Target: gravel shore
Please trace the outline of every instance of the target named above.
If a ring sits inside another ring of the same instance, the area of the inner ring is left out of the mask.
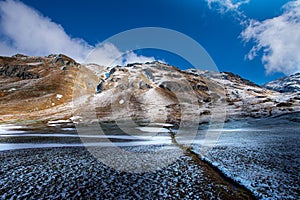
[[[0,194],[2,194],[2,199],[17,199],[21,198],[30,199],[101,199],[180,199],[246,199],[252,198],[220,178],[216,173],[200,165],[189,156],[181,156],[178,160],[167,167],[154,172],[135,174],[117,171],[99,162],[83,147],[72,147],[70,148],[56,148],[34,149],[4,151],[0,152]]]

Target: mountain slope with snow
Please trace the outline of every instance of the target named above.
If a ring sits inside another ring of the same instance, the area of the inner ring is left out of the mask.
[[[277,91],[282,93],[295,92],[299,92],[300,90],[300,73],[296,73],[296,74],[282,78],[272,81],[263,85],[263,87],[272,90]]]
[[[237,75],[227,72],[222,73],[201,71],[196,69],[182,70],[166,64],[157,62],[141,64],[138,63],[125,66],[119,66],[107,68],[101,68],[102,74],[97,74],[100,82],[92,84],[96,89],[98,93],[92,95],[89,100],[93,99],[94,108],[91,110],[86,109],[78,112],[78,115],[87,112],[82,118],[86,118],[96,111],[96,117],[105,120],[132,119],[137,122],[165,122],[178,124],[184,119],[191,119],[200,118],[200,122],[209,122],[213,117],[225,120],[236,119],[243,119],[247,117],[258,118],[269,117],[300,110],[300,103],[299,94],[293,93],[282,95],[281,93],[263,88]],[[96,69],[95,65],[92,70]],[[99,71],[97,69],[94,74]]]
[[[268,117],[281,114],[281,113],[292,112],[300,109],[299,94],[295,93],[286,94],[284,95],[278,92],[266,89],[261,87],[256,84],[237,75],[233,74],[229,72],[203,72],[192,69],[191,72],[197,75],[201,75],[221,85],[225,88],[226,94],[226,99],[227,105],[223,108],[227,110],[227,116],[230,118],[240,118],[251,117],[255,118]]]
[[[147,63],[143,64],[137,63],[121,66],[107,67],[94,64],[81,65],[64,55],[51,55],[47,57],[29,57],[21,55],[11,57],[0,57],[0,119],[4,122],[20,122],[29,123],[63,119],[84,120],[88,123],[99,121],[126,120],[130,119],[138,123],[166,122],[176,124],[183,122],[188,122],[200,118],[199,122],[209,122],[213,117],[217,120],[243,119],[247,117],[260,118],[283,114],[300,110],[300,103],[299,92],[284,94],[263,88],[237,75],[227,72],[210,72],[193,69],[181,70],[173,66],[158,62]]]

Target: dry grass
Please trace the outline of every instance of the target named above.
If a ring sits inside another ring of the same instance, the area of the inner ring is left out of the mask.
[[[65,70],[61,70],[65,63],[53,63],[53,58],[30,57],[26,58],[16,58],[0,57],[0,68],[5,65],[10,67],[19,66],[17,70],[23,70],[34,75],[34,78],[24,80],[24,77],[8,76],[3,73],[1,77],[0,96],[0,113],[2,121],[18,120],[21,116],[23,120],[34,119],[40,116],[42,110],[50,116],[59,109],[55,108],[72,101],[72,91],[78,70],[78,64],[71,59],[64,56],[62,56],[68,65]],[[32,62],[39,62],[42,64],[34,65],[28,65]],[[57,94],[63,95],[62,98],[57,98]]]

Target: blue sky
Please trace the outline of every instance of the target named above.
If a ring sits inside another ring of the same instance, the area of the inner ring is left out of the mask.
[[[85,54],[95,46],[111,36],[130,29],[142,27],[161,27],[175,30],[187,35],[202,45],[212,58],[220,71],[230,71],[255,82],[261,84],[282,76],[298,72],[300,64],[299,51],[296,44],[300,44],[300,15],[300,1],[274,0],[246,0],[242,1],[228,0],[155,0],[147,1],[129,0],[125,1],[117,0],[60,1],[56,0],[49,1],[31,0],[15,1],[0,1],[0,55],[11,55],[17,53],[23,53],[31,55],[42,55],[50,53],[65,53],[77,59],[84,58]],[[135,52],[135,57],[139,61],[147,60],[146,57],[160,59],[184,69],[190,65],[175,55],[157,50],[142,50]],[[110,46],[109,52],[116,49]]]

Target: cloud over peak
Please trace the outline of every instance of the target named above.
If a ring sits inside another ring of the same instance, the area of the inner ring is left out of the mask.
[[[140,55],[138,55],[131,51],[125,52],[120,51],[114,44],[109,43],[105,43],[103,44],[98,44],[91,52],[87,57],[88,58],[84,61],[87,63],[94,63],[106,66],[125,65],[129,63],[140,63],[151,62],[155,60],[155,58],[153,57],[147,57]]]
[[[69,37],[64,30],[61,25],[54,23],[50,19],[43,16],[37,11],[18,1],[8,0],[0,2],[0,28],[1,26],[0,36],[2,40],[0,50],[0,54],[10,54],[16,52],[32,55],[45,55],[53,53],[63,53],[71,56],[78,60],[82,60],[87,53],[92,49],[84,40]]]
[[[44,16],[36,10],[19,1],[11,0],[4,1],[0,1],[0,55],[4,55],[9,56],[13,54],[20,53],[28,55],[45,55],[62,53],[67,55],[79,62],[84,62],[86,58],[95,47],[89,44],[82,39],[70,37],[65,31],[62,26],[52,21],[51,19]],[[122,65],[131,62],[142,62],[153,61],[154,57],[146,57],[137,55],[133,52],[121,52],[112,44],[104,44],[102,45],[96,45],[96,51],[100,52],[99,57],[93,61],[101,65],[111,64],[114,62]],[[123,55],[124,59],[115,61],[114,60]]]

